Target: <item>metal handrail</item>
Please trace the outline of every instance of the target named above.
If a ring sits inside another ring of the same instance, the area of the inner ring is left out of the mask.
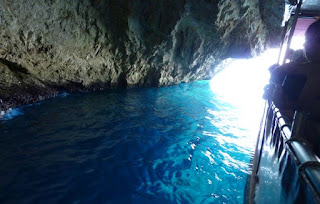
[[[303,131],[306,121],[306,114],[302,111],[296,111],[294,119],[292,124],[292,128],[290,130],[291,123],[287,119],[287,118],[282,115],[279,109],[275,106],[273,102],[271,102],[270,107],[273,113],[277,120],[277,124],[280,130],[281,135],[285,142],[287,147],[299,166],[299,172],[302,176],[305,182],[309,183],[312,189],[317,196],[317,200],[320,200],[320,160],[318,156],[313,152],[312,152],[307,144],[302,138]]]

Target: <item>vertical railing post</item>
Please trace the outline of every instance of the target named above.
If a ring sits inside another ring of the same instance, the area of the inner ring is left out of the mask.
[[[292,127],[291,132],[291,138],[289,139],[295,138],[301,137],[300,138],[304,135],[305,125],[306,127],[307,116],[306,112],[302,111],[295,111]]]

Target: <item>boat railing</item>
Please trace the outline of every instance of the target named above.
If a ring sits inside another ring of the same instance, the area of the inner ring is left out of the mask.
[[[292,123],[284,116],[283,116],[278,108],[271,101],[270,109],[272,110],[273,116],[276,122],[276,128],[279,128],[282,137],[285,143],[287,148],[297,163],[298,167],[298,171],[302,180],[307,184],[309,184],[312,190],[318,201],[320,201],[320,160],[318,156],[312,151],[306,140],[308,136],[303,136],[306,124],[308,120],[308,114],[303,111],[296,111]]]
[[[308,141],[304,131],[309,118],[307,113],[303,111],[295,111],[294,117],[292,121],[284,115],[281,112],[274,104],[272,101],[268,101],[266,106],[264,118],[262,122],[257,144],[255,156],[253,163],[249,203],[259,203],[259,198],[255,198],[255,191],[263,191],[263,185],[259,186],[263,178],[259,178],[259,171],[264,171],[260,167],[260,163],[263,158],[263,150],[272,150],[274,160],[269,163],[278,162],[278,175],[281,184],[282,194],[280,198],[277,198],[280,203],[320,203],[320,159],[313,151]]]

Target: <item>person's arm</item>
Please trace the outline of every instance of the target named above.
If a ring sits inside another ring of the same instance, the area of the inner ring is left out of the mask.
[[[278,108],[282,109],[286,109],[290,108],[290,103],[288,103],[287,95],[285,94],[282,86],[286,76],[288,74],[287,71],[288,70],[287,65],[284,65],[277,68],[271,72],[270,80],[270,84],[267,87],[269,88],[265,88],[265,94],[267,99],[269,99],[274,102],[274,103]]]
[[[277,68],[271,73],[270,79],[270,83],[272,83],[278,85],[282,85],[283,82],[287,73],[285,70],[286,69],[281,66]]]
[[[281,66],[275,68],[275,65],[273,65],[270,70],[271,74],[269,82],[270,82],[266,87],[265,85],[263,98],[265,99],[269,99],[274,100],[274,96],[277,91],[278,93],[281,88],[281,86],[286,74],[284,70]]]

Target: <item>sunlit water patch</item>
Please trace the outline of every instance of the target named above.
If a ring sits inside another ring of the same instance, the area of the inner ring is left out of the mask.
[[[256,104],[252,101],[247,104],[244,97],[251,99],[255,98],[262,103],[261,95],[253,97],[245,94],[252,91],[251,86],[242,86],[247,80],[234,73],[236,68],[230,68],[221,73],[211,81],[204,81],[163,88],[137,89],[80,94],[73,94],[66,97],[51,99],[37,105],[22,108],[23,115],[17,116],[10,120],[0,120],[0,203],[148,203],[243,203],[244,189],[248,173],[250,173],[250,163],[257,134],[256,129],[260,119],[259,108],[251,110]],[[223,75],[230,72],[229,81],[222,79]],[[253,85],[255,90],[263,89],[262,85]],[[240,101],[240,105],[232,102]],[[233,79],[232,75],[239,76]],[[225,86],[230,84],[231,88]]]

